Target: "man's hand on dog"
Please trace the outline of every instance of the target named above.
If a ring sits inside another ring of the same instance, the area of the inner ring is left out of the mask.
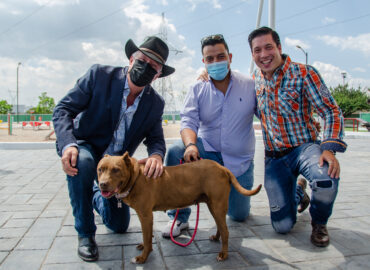
[[[144,175],[150,178],[154,178],[154,179],[162,175],[163,171],[163,163],[162,158],[160,155],[154,154],[149,157],[138,161],[139,164],[145,164],[144,171]]]
[[[76,147],[72,146],[70,147],[68,147],[64,152],[61,159],[62,163],[62,166],[65,173],[70,176],[76,176],[78,172],[77,168],[75,168],[76,166],[78,154],[78,150]]]
[[[194,145],[190,145],[192,146],[187,147],[184,154],[184,160],[185,162],[189,162],[196,161],[200,159],[199,154],[198,148]]]

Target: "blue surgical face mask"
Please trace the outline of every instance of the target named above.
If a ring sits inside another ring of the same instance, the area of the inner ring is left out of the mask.
[[[219,62],[215,62],[211,64],[206,64],[206,68],[209,75],[212,79],[217,80],[222,80],[225,78],[229,71],[228,66],[229,62],[227,61],[223,61]]]

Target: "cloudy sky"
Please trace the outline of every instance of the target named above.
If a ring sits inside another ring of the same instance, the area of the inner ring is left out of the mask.
[[[162,13],[164,13],[165,28],[169,44],[172,49],[168,63],[177,70],[165,84],[173,88],[175,99],[179,99],[195,81],[198,73],[203,67],[200,50],[200,39],[210,34],[223,33],[233,57],[232,68],[249,75],[251,59],[250,51],[247,43],[247,36],[255,28],[259,0],[67,0],[0,0],[0,97],[15,105],[16,97],[16,81],[17,67],[19,62],[19,104],[37,106],[39,94],[46,92],[57,101],[74,85],[76,81],[94,63],[123,66],[129,63],[123,51],[126,41],[131,37],[138,46],[149,35],[163,34]],[[318,68],[328,86],[335,86],[343,82],[342,73],[346,72],[346,82],[355,87],[370,87],[370,0],[276,0],[276,28],[282,41],[283,52],[289,54],[294,61],[305,62],[305,54],[295,46],[300,45],[308,54],[308,63]],[[268,0],[265,0],[261,25],[268,25]],[[176,110],[180,106],[177,101]]]

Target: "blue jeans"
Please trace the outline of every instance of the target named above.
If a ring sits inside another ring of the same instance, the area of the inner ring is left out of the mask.
[[[231,184],[231,189],[229,197],[229,201],[228,216],[232,219],[236,221],[243,221],[249,216],[250,210],[250,197],[244,196],[237,192]],[[172,166],[180,164],[180,160],[183,156],[185,151],[185,147],[182,141],[180,140],[171,145],[166,155],[165,164],[167,166]],[[222,156],[220,152],[208,152],[204,150],[203,144],[201,138],[197,138],[197,142],[196,144],[201,158],[213,160],[217,162],[222,165],[224,165],[223,163]],[[254,165],[253,161],[252,161],[247,171],[242,175],[237,178],[238,182],[246,189],[251,189],[253,185],[254,179]],[[177,219],[182,222],[187,222],[189,218],[191,212],[191,208],[184,208],[180,210]],[[172,219],[174,219],[176,213],[176,209],[167,211],[168,216]]]
[[[339,179],[331,178],[328,174],[328,164],[324,162],[324,166],[320,168],[318,162],[322,152],[318,143],[305,143],[283,157],[278,159],[265,157],[265,187],[269,201],[272,226],[277,233],[286,233],[290,231],[296,222],[297,217],[297,208],[304,194],[302,188],[296,184],[298,175],[303,175],[309,182],[312,192],[309,211],[313,222],[317,224],[326,224],[331,214],[338,189]]]
[[[104,224],[110,229],[118,233],[122,233],[126,231],[128,227],[130,219],[130,214],[129,207],[122,202],[122,208],[117,207],[118,203],[115,197],[108,199],[104,198],[95,182],[97,178],[96,170],[99,159],[93,151],[91,146],[87,144],[84,144],[79,146],[79,153],[77,163],[78,174],[73,177],[67,175],[68,185],[70,200],[75,220],[75,228],[80,237],[89,237],[95,235],[96,229],[94,218],[93,208],[99,213],[102,218]]]

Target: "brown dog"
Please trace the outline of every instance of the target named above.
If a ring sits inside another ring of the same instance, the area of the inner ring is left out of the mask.
[[[211,236],[209,240],[219,240],[220,236],[222,240],[222,250],[218,255],[217,259],[221,261],[226,259],[228,255],[228,231],[226,221],[226,216],[228,208],[228,200],[231,187],[231,182],[237,191],[246,196],[254,195],[260,191],[261,185],[253,190],[247,190],[242,187],[232,173],[226,168],[211,160],[201,160],[196,162],[183,164],[183,165],[165,167],[162,175],[156,179],[147,178],[143,173],[144,165],[139,165],[136,159],[129,157],[127,152],[122,156],[111,156],[105,155],[99,163],[97,168],[99,185],[102,194],[105,198],[109,198],[115,195],[136,211],[140,220],[143,234],[143,244],[138,245],[138,249],[143,251],[141,255],[133,259],[133,263],[144,263],[152,249],[153,211],[164,211],[170,209],[182,208],[200,202],[205,202],[215,220],[217,227],[217,231],[216,235]]]

